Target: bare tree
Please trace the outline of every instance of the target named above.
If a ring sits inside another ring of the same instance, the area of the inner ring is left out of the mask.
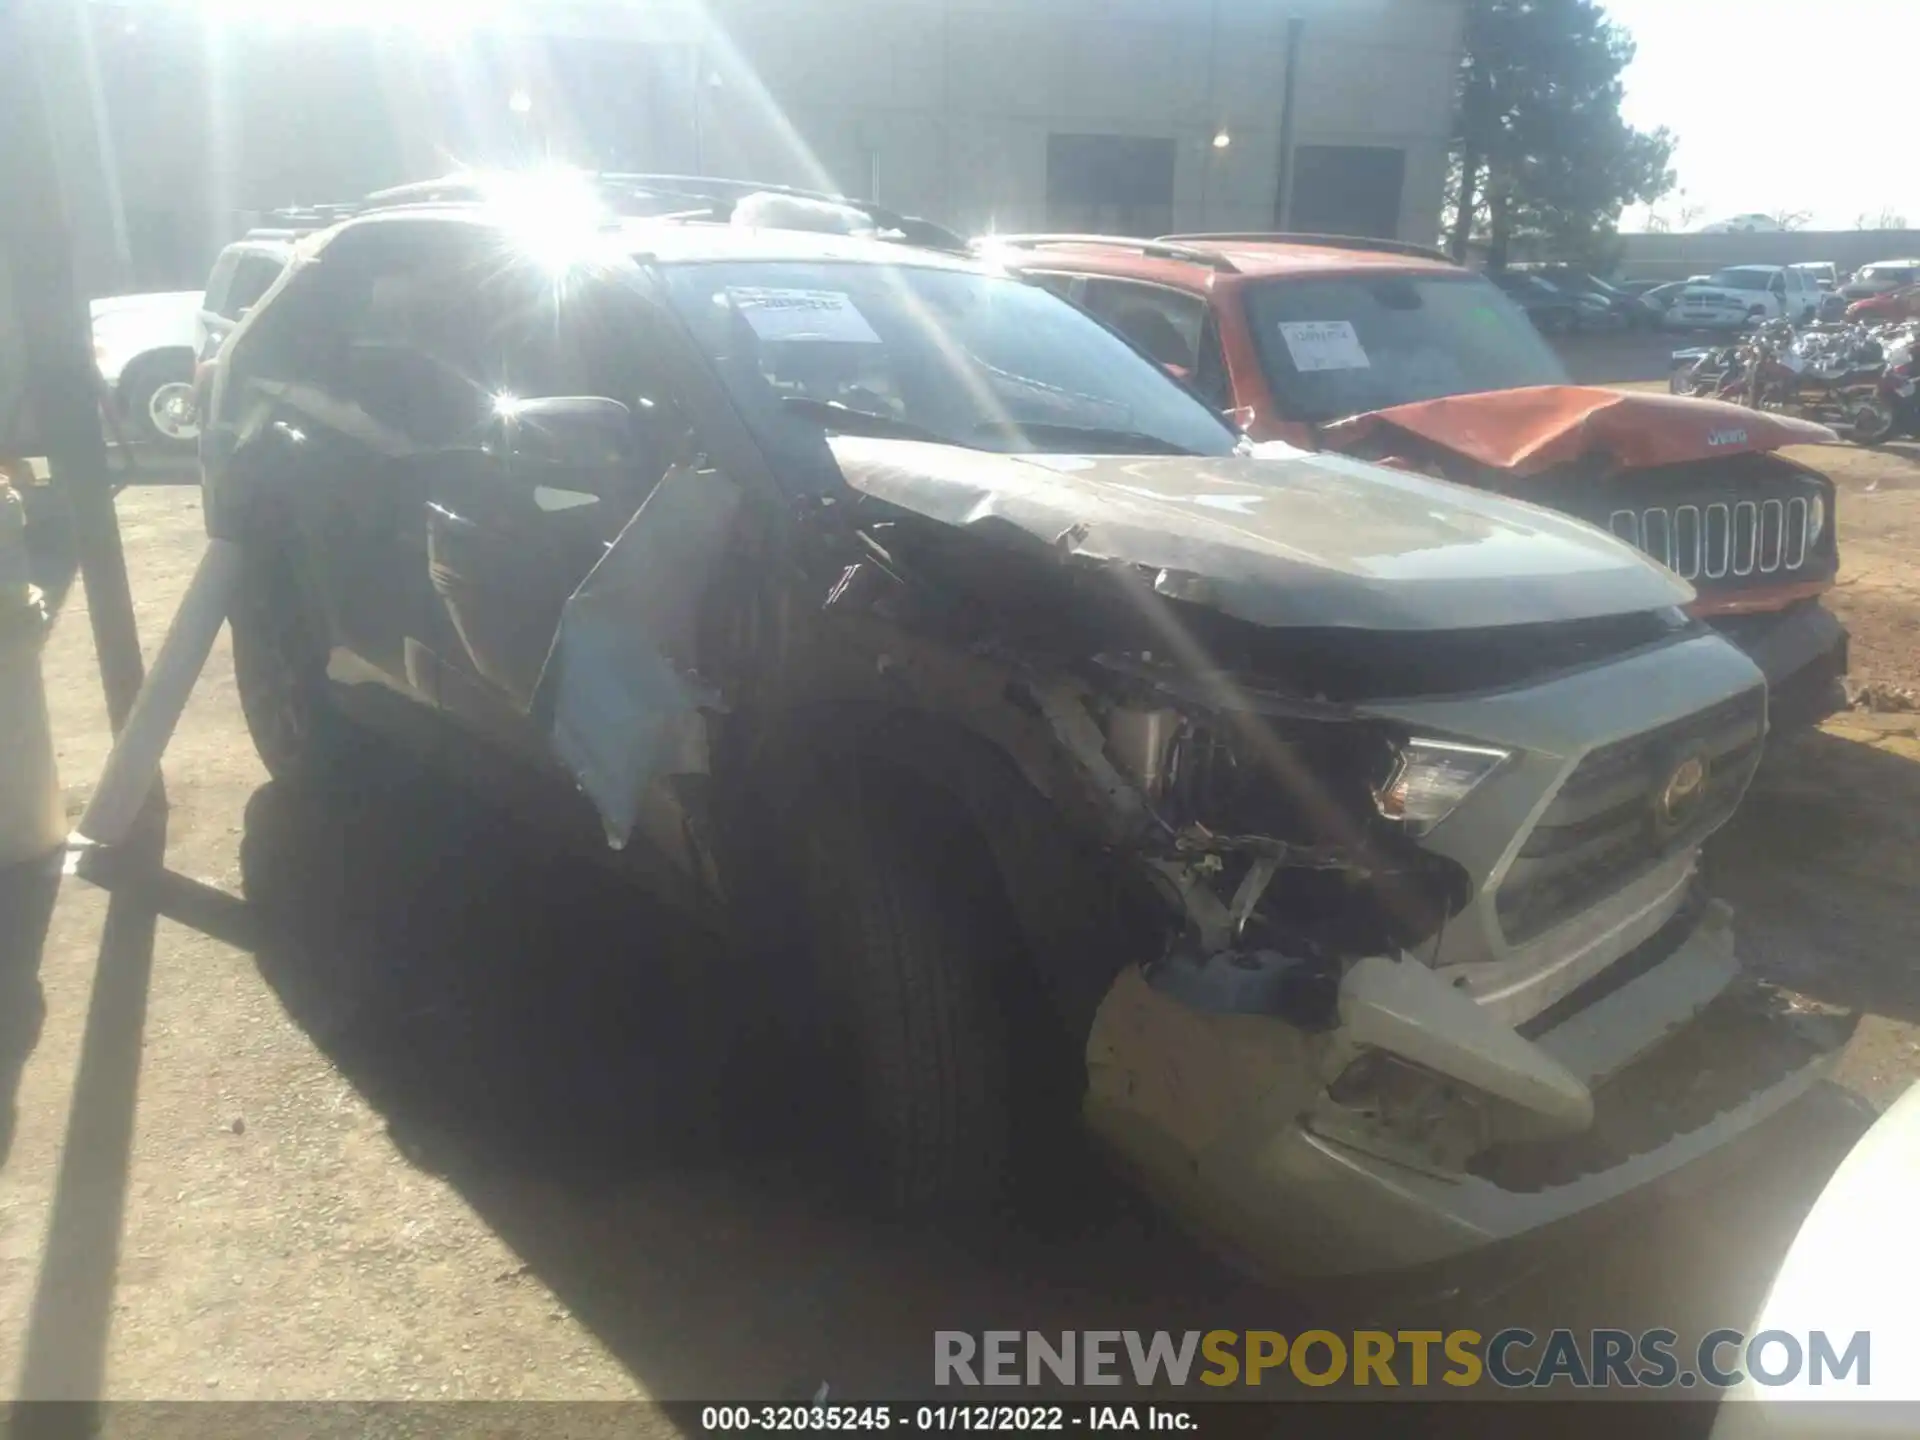
[[[1705,208],[1697,204],[1684,204],[1679,208],[1677,221],[1679,228],[1683,231],[1691,230],[1703,217],[1705,213]]]
[[[1886,207],[1876,214],[1863,213],[1857,218],[1855,226],[1856,230],[1904,230],[1909,228],[1906,215]]]
[[[1803,210],[1783,210],[1772,213],[1771,219],[1784,231],[1795,231],[1805,228],[1811,217],[1811,212]]]

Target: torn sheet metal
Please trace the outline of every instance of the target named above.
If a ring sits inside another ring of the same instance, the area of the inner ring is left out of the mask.
[[[1415,437],[1520,479],[1596,455],[1625,471],[1751,452],[1770,452],[1789,445],[1838,443],[1834,431],[1814,422],[1702,398],[1631,392],[1588,386],[1545,386],[1444,397],[1363,414],[1324,428],[1319,439],[1331,451],[1390,448],[1395,432]]]
[[[534,713],[545,718],[556,754],[600,813],[610,845],[623,849],[637,828],[646,830],[672,855],[684,850],[686,831],[679,796],[661,781],[669,776],[706,773],[707,763],[706,711],[716,699],[692,672],[693,638],[700,597],[731,534],[740,499],[738,490],[718,472],[678,468],[668,473],[568,602],[535,695]]]
[[[901,440],[840,435],[830,444],[848,484],[858,491],[937,521],[986,533],[996,528],[1042,542],[1063,559],[1111,563],[1152,572],[1156,591],[1261,625],[1425,631],[1592,618],[1686,604],[1694,595],[1684,581],[1586,523],[1538,508],[1518,509],[1503,497],[1334,455],[1300,453],[1191,457],[1009,455]]]

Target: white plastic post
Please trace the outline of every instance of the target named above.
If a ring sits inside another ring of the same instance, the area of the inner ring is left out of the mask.
[[[211,539],[151,668],[147,673],[130,714],[107,759],[98,784],[77,828],[82,838],[105,846],[124,842],[149,795],[163,755],[229,609],[240,571],[242,552],[238,543]]]
[[[0,868],[39,859],[59,850],[65,838],[64,800],[57,774],[40,659],[47,623],[39,595],[28,582],[22,500],[4,480],[0,480],[0,738],[0,840]]]

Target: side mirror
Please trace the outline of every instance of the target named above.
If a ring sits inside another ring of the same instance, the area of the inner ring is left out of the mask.
[[[497,402],[485,446],[511,473],[532,483],[559,476],[580,479],[595,473],[624,470],[634,462],[636,447],[632,412],[621,402],[599,397],[561,397]]]

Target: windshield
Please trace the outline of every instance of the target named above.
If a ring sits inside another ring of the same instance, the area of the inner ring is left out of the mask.
[[[1422,274],[1286,280],[1251,287],[1247,312],[1267,378],[1283,413],[1289,418],[1319,422],[1444,396],[1567,383],[1565,369],[1520,308],[1482,277],[1465,274]]]
[[[1764,291],[1768,289],[1774,273],[1766,270],[1744,269],[1734,268],[1716,271],[1703,283],[1722,288],[1756,291]]]
[[[1044,290],[1001,276],[966,271],[840,262],[686,262],[663,268],[669,296],[762,443],[785,448],[831,432],[890,436],[1008,452],[1227,454],[1240,438],[1200,401],[1099,323]]]

